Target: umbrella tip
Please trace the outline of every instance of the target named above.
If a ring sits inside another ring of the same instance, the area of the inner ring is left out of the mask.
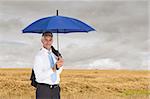
[[[57,13],[56,14],[58,17],[58,10],[56,10]]]

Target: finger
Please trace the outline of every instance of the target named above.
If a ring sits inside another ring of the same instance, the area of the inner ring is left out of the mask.
[[[59,59],[58,62],[62,62],[63,60],[64,59]]]

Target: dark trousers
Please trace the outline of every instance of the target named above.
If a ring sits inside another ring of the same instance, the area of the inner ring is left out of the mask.
[[[37,85],[36,94],[36,99],[60,99],[60,87],[58,86],[56,86],[52,88],[48,85],[40,84]]]

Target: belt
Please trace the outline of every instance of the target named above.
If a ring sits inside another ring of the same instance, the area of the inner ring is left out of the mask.
[[[37,84],[47,86],[51,89],[59,87],[59,84],[50,85],[48,84],[43,83],[39,83]]]

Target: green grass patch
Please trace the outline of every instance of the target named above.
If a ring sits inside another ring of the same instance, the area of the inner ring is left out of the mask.
[[[150,95],[150,90],[127,90],[123,92],[123,95],[127,96],[132,95]]]

